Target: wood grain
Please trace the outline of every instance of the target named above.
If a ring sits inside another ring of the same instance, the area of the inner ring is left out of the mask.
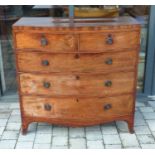
[[[78,22],[73,22],[73,23],[69,21],[71,19],[58,18],[46,17],[24,17],[19,20],[14,24],[13,23],[13,28],[14,32],[25,31],[33,32],[35,29],[35,32],[39,32],[39,33],[43,31],[55,33],[64,33],[64,32],[68,33],[72,32],[85,33],[90,33],[90,31],[96,32],[109,31],[113,30],[118,31],[123,30],[127,31],[130,29],[135,30],[139,30],[140,26],[140,24],[133,18],[128,16],[128,17],[108,18],[109,19],[105,18],[100,19],[96,18],[90,19],[94,21],[92,22],[87,22],[91,20],[89,19],[84,18],[82,19],[75,19],[80,21]],[[68,22],[63,22],[67,20],[68,20]],[[103,20],[102,21],[102,22],[99,21]]]
[[[79,53],[73,54],[53,54],[38,52],[39,53],[33,52],[33,51],[28,54],[30,56],[27,56],[27,52],[21,52],[17,53],[17,57],[19,65],[19,71],[22,72],[39,72],[43,73],[50,72],[108,72],[126,70],[134,70],[136,65],[136,54],[137,54],[136,50],[130,50],[128,51],[118,51],[118,53],[112,53],[82,54],[77,54]],[[45,61],[48,61],[48,65],[45,65],[41,64]],[[112,64],[107,64],[107,60],[108,61],[112,59]]]
[[[134,72],[118,72],[120,73],[104,74],[93,75],[88,75],[72,74],[65,75],[61,74],[32,74],[26,73],[20,74],[21,92],[23,94],[47,95],[60,95],[67,96],[65,95],[73,96],[71,95],[92,96],[110,96],[119,94],[124,93],[130,93],[133,91],[134,85],[133,86],[134,80]],[[108,80],[112,81],[112,86],[110,87],[105,86],[105,82],[109,81]],[[45,88],[44,86],[44,82],[48,82],[51,86],[49,88]],[[77,75],[78,77],[80,79],[77,79]]]
[[[65,34],[61,35],[61,34],[54,35],[47,33],[49,34],[39,33],[27,33],[21,32],[23,33],[16,33],[16,47],[20,49],[36,49],[52,51],[57,52],[65,51],[69,51],[73,52],[75,51],[76,43],[76,37],[74,35],[70,34]],[[47,45],[43,46],[41,44],[41,39],[43,38],[47,40]]]
[[[121,96],[105,98],[51,98],[27,96],[22,96],[23,105],[24,113],[24,117],[31,117],[29,116],[37,117],[58,118],[62,119],[69,118],[73,119],[82,120],[86,120],[91,118],[94,119],[102,118],[107,119],[110,117],[125,115],[127,115],[131,114],[131,112],[133,101],[132,95],[123,95]],[[44,105],[48,103],[52,107],[50,111],[45,110]],[[108,104],[112,105],[110,109],[106,110],[103,108]]]
[[[80,45],[79,50],[81,52],[88,51],[109,51],[121,49],[128,49],[132,47],[132,48],[136,48],[140,41],[138,35],[139,32],[137,31],[130,31],[130,30],[127,32],[121,32],[121,31],[117,33],[111,31],[111,33],[102,33],[96,34],[98,33],[88,34],[80,34],[79,45]],[[108,35],[112,35],[111,36],[113,40],[113,43],[111,44],[107,44],[106,42],[108,38]]]

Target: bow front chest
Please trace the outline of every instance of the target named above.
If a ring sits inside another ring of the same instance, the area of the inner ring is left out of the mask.
[[[23,134],[27,132],[28,125],[33,122],[44,122],[77,127],[78,126],[86,126],[100,124],[113,121],[122,120],[126,121],[128,123],[129,131],[133,132],[135,100],[137,75],[138,56],[140,41],[140,25],[132,17],[121,17],[109,19],[79,19],[45,18],[35,18],[22,18],[13,25],[14,49],[15,49],[17,72],[17,77],[19,88],[20,105],[22,121],[22,130]]]

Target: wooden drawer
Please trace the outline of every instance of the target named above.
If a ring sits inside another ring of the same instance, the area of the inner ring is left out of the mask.
[[[49,98],[29,96],[22,96],[22,100],[24,112],[24,117],[32,116],[35,117],[57,118],[61,118],[61,119],[65,118],[76,119],[81,120],[89,118],[93,118],[96,119],[101,117],[104,118],[112,117],[116,116],[127,115],[132,113],[133,101],[133,97],[130,95],[124,95],[120,96],[104,98],[54,98]]]
[[[21,93],[26,94],[49,95],[58,95],[64,96],[68,95],[73,96],[71,95],[90,96],[110,96],[124,93],[128,93],[133,92],[134,86],[134,72],[117,72],[119,73],[103,74],[75,74],[77,75],[71,74],[32,74],[26,73],[20,74],[21,92]]]
[[[82,54],[76,55],[78,54],[49,54],[37,53],[33,52],[29,53],[29,56],[27,56],[27,52],[19,52],[17,55],[19,70],[19,71],[28,72],[108,72],[114,70],[114,71],[119,70],[121,70],[134,69],[136,64],[136,59],[137,51],[133,50],[130,50],[132,51],[110,53],[86,54]]]
[[[105,51],[116,50],[116,51],[120,49],[128,49],[135,48],[140,45],[139,44],[140,40],[139,39],[139,31],[131,31],[127,32],[121,32],[115,33],[117,32],[105,33],[101,33],[97,34],[91,33],[93,34],[80,34],[80,46],[79,48],[80,52],[92,52],[101,51],[101,52]]]
[[[19,49],[35,49],[47,51],[52,52],[62,52],[66,51],[68,52],[72,52],[74,51],[76,46],[76,41],[77,43],[75,36],[71,34],[49,34],[33,33],[29,33],[19,32],[21,33],[16,33],[16,48]]]

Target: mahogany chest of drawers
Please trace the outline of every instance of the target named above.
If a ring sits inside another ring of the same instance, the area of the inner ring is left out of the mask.
[[[133,132],[134,115],[137,73],[138,56],[140,41],[140,25],[133,18],[127,17],[122,17],[110,19],[75,19],[71,21],[69,19],[53,18],[43,17],[45,18],[22,18],[13,25],[13,34],[16,59],[17,73],[17,78],[19,86],[20,105],[22,121],[22,131],[24,135],[27,131],[28,125],[33,122],[44,122],[63,125],[71,126],[75,127],[80,126],[86,126],[100,124],[113,121],[122,120],[126,121],[128,123],[129,131]]]

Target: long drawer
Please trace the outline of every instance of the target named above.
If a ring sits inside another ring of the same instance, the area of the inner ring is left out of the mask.
[[[73,74],[37,74],[23,73],[19,75],[20,77],[21,93],[24,94],[48,95],[60,95],[64,96],[69,95],[93,96],[109,96],[125,93],[129,93],[133,92],[134,86],[134,79],[135,73],[133,72],[117,72],[119,73],[103,74]]]
[[[135,69],[137,52],[138,51],[132,50],[128,51],[123,51],[115,53],[109,53],[79,54],[51,54],[43,53],[29,52],[29,56],[27,56],[27,52],[21,52],[17,53],[17,57],[18,61],[19,71],[24,72],[106,72],[120,70],[126,70],[131,69],[129,70]]]
[[[22,102],[24,117],[32,117],[30,116],[36,117],[55,118],[59,118],[63,119],[67,118],[74,119],[83,120],[89,118],[111,118],[114,116],[128,115],[132,113],[133,107],[133,99],[132,95],[124,95],[120,96],[103,98],[72,98],[74,97],[68,98],[51,98],[28,96],[22,96]]]
[[[20,33],[16,33],[16,48],[19,49],[38,49],[43,51],[58,52],[62,52],[66,51],[70,52],[74,52],[77,45],[76,43],[77,41],[75,36],[71,34],[53,34],[45,33],[47,34],[41,33],[30,33],[18,32]]]

